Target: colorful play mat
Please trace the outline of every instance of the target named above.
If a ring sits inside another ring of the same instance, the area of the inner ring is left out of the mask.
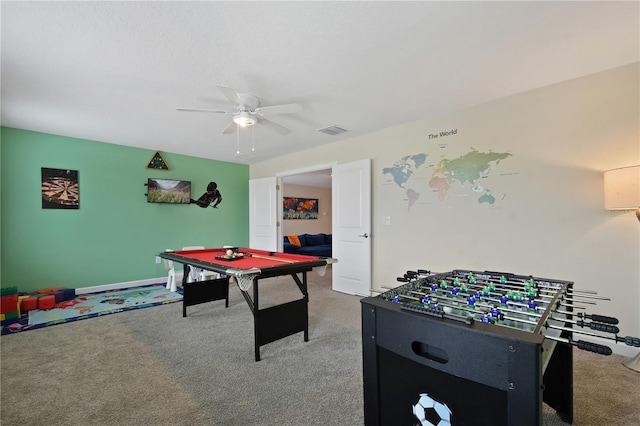
[[[148,307],[181,301],[183,296],[176,292],[171,292],[167,290],[164,284],[154,284],[154,285],[95,293],[80,294],[73,299],[59,302],[52,309],[42,310],[34,310],[24,313],[21,317],[19,322],[8,325],[2,327],[1,334],[7,334],[85,319],[121,312],[128,310]]]

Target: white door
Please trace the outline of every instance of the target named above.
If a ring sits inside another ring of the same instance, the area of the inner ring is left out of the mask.
[[[371,285],[371,222],[370,218],[371,200],[371,180],[370,159],[337,165],[333,168],[332,187],[332,217],[333,247],[332,256],[339,261],[332,266],[332,286],[333,290],[356,295],[369,296]]]
[[[250,248],[272,251],[277,251],[277,210],[276,177],[267,177],[269,178],[254,179],[249,181],[249,195],[250,199],[249,206],[249,233]]]

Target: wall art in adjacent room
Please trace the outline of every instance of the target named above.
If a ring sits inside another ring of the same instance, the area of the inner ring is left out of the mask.
[[[41,168],[41,179],[42,209],[79,209],[79,194],[78,171],[72,170],[45,168]]]
[[[318,199],[294,197],[283,197],[283,219],[318,219]]]

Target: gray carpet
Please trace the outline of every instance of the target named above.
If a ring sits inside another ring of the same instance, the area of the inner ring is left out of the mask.
[[[3,426],[45,424],[68,425],[337,425],[363,425],[362,361],[360,327],[360,298],[331,291],[329,271],[322,279],[315,273],[310,274],[310,326],[308,343],[300,333],[261,347],[261,362],[254,362],[252,315],[235,284],[230,290],[230,307],[225,309],[223,301],[188,307],[188,318],[181,318],[181,303],[141,309],[1,337],[1,401],[0,421]],[[640,374],[621,366],[622,356],[604,357],[574,349],[575,425],[640,425]],[[290,277],[261,281],[261,306],[297,298],[299,293]],[[553,412],[545,408],[544,426],[564,425]]]

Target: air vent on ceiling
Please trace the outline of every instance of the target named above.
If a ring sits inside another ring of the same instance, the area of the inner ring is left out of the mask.
[[[347,132],[347,130],[337,126],[338,125],[334,125],[323,128],[317,130],[319,131],[332,136]]]

